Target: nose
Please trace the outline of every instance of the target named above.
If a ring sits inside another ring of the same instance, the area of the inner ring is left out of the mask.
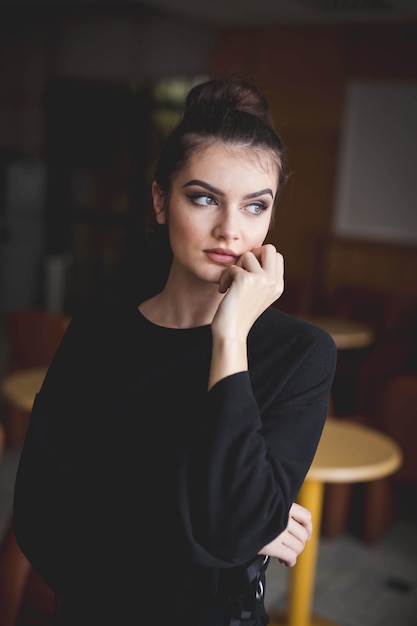
[[[226,240],[233,240],[239,238],[238,221],[238,212],[230,208],[226,208],[219,213],[218,220],[215,225],[214,229],[214,233],[215,237]]]

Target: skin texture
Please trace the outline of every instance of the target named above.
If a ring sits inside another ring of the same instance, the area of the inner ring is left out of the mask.
[[[225,377],[248,369],[247,348],[247,336],[255,320],[282,294],[284,287],[284,262],[282,256],[272,244],[264,244],[270,225],[279,181],[277,169],[271,155],[265,154],[260,159],[258,154],[241,147],[217,143],[198,150],[183,168],[176,173],[167,194],[154,182],[152,189],[155,214],[158,222],[167,226],[173,255],[172,265],[164,290],[138,307],[142,314],[156,324],[173,328],[188,328],[211,324],[213,340],[212,358],[208,382],[208,390]],[[290,510],[287,528],[259,553],[277,558],[288,566],[293,566],[311,535],[311,517],[309,512],[298,504],[293,504]]]
[[[287,528],[270,543],[263,548],[260,553],[268,556],[278,558],[285,566],[293,567],[296,563],[298,555],[303,551],[306,541],[311,538],[312,530],[312,524],[311,515],[309,511],[297,503],[293,503],[290,510]]]

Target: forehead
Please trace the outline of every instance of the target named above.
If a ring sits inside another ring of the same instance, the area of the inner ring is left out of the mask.
[[[250,148],[246,146],[216,142],[198,149],[193,152],[185,165],[178,173],[179,177],[190,176],[207,180],[207,177],[214,176],[225,181],[232,181],[237,179],[241,184],[246,181],[253,184],[257,181],[268,181],[268,185],[275,189],[278,184],[278,168],[273,153],[265,150]]]

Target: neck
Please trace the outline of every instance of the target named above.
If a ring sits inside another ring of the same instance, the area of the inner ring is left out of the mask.
[[[217,284],[204,284],[203,288],[196,289],[189,285],[179,285],[168,278],[166,285],[160,293],[141,304],[139,308],[142,314],[155,324],[170,328],[189,328],[210,325],[224,294],[219,294]]]

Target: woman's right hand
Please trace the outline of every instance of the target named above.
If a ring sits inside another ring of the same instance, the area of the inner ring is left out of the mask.
[[[259,554],[266,555],[274,558],[278,558],[280,562],[289,567],[293,567],[296,563],[298,557],[304,549],[306,542],[311,538],[312,530],[312,523],[311,514],[307,509],[296,503],[292,504],[289,514],[288,523],[286,529],[260,551]]]

